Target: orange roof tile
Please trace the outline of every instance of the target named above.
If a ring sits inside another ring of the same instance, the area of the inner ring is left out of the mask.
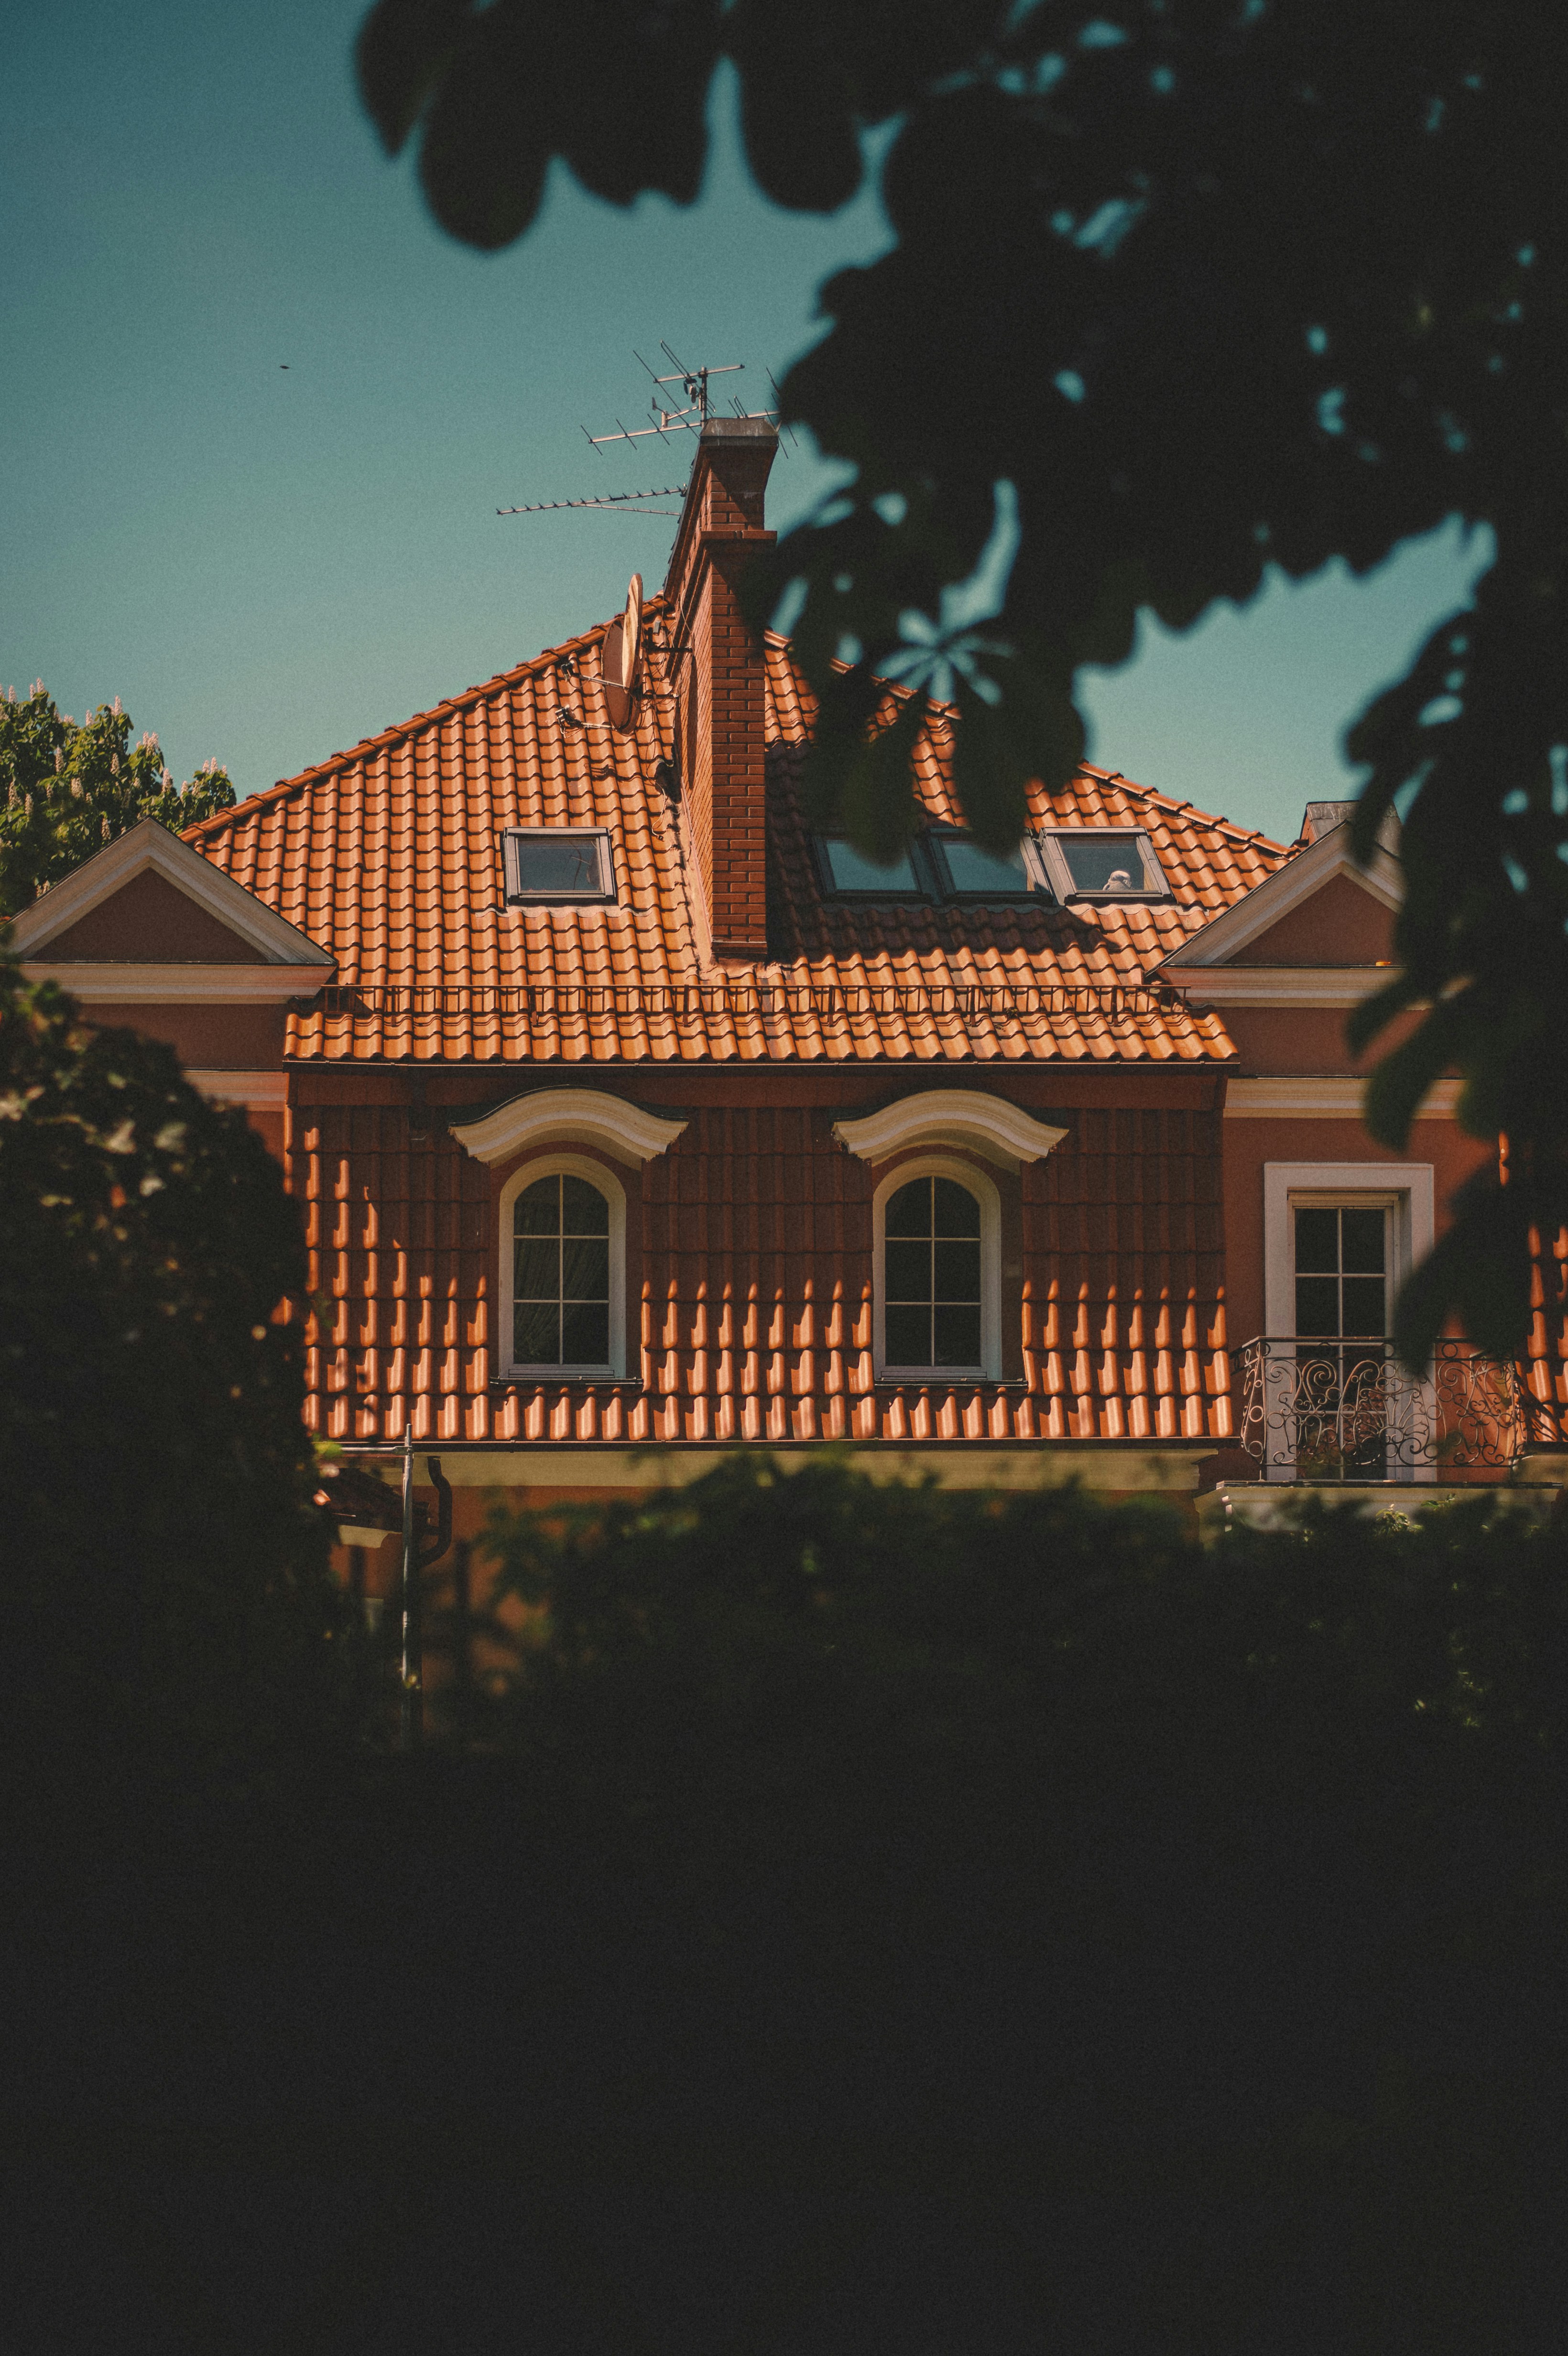
[[[627,736],[611,730],[598,679],[602,626],[191,828],[186,839],[321,946],[338,964],[335,987],[290,1018],[286,1053],[304,1062],[592,1062],[1230,1061],[1235,1051],[1217,1014],[1194,1015],[1148,973],[1178,943],[1281,864],[1282,846],[1092,766],[1056,796],[1034,789],[1031,823],[1147,828],[1176,896],[1156,904],[931,907],[825,901],[816,881],[795,784],[812,705],[784,640],[770,636],[766,659],[772,957],[752,967],[703,965],[676,816],[652,776],[665,752],[660,693],[648,693]],[[616,872],[617,905],[505,908],[497,836],[517,823],[607,827]],[[942,723],[917,747],[916,790],[933,820],[956,820]],[[656,597],[645,608],[656,650],[664,605]]]

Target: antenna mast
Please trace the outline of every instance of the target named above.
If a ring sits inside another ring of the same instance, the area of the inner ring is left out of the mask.
[[[674,373],[658,374],[639,353],[634,353],[654,383],[650,409],[656,423],[628,430],[617,420],[617,432],[596,436],[582,429],[592,446],[602,454],[605,445],[687,431],[699,434],[712,412],[709,380],[716,375],[742,372],[745,363],[689,368],[661,340],[661,349],[673,365]],[[635,504],[667,497],[685,498],[688,484],[657,489],[629,491],[496,509],[497,517],[559,511],[624,508],[634,514],[667,515],[677,513]],[[736,417],[778,424],[778,407],[748,412],[739,400],[731,399],[731,407]],[[680,406],[667,406],[663,389],[678,385],[686,398]],[[769,380],[777,402],[777,387],[770,374]]]
[[[649,405],[657,422],[637,429],[627,429],[617,420],[617,432],[595,437],[582,429],[592,446],[600,449],[612,443],[659,436],[680,431],[699,432],[710,414],[709,381],[713,375],[743,371],[744,363],[688,368],[662,339],[661,349],[674,365],[675,373],[659,375],[638,352],[634,353],[651,379],[656,388]],[[684,405],[667,408],[660,389],[677,384],[685,393]],[[735,403],[736,412],[773,421],[774,412],[748,412]]]

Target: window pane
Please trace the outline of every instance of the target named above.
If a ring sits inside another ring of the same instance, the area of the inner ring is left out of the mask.
[[[577,1176],[563,1174],[560,1181],[563,1232],[569,1235],[607,1237],[609,1232],[608,1204],[603,1195],[589,1183]]]
[[[938,1301],[959,1302],[978,1302],[980,1296],[980,1258],[978,1243],[966,1241],[950,1242],[943,1241],[934,1246],[934,1297]]]
[[[894,1365],[923,1365],[931,1364],[931,1313],[928,1308],[917,1306],[896,1307],[891,1304],[885,1310],[884,1341],[887,1364]]]
[[[1384,1271],[1386,1214],[1382,1207],[1347,1207],[1341,1212],[1343,1266],[1347,1273],[1381,1275]]]
[[[823,839],[822,847],[835,890],[886,894],[921,894],[908,850],[902,851],[887,866],[877,863],[846,841]]]
[[[933,1203],[936,1234],[945,1237],[978,1237],[980,1232],[979,1203],[965,1188],[950,1180],[939,1178],[933,1182]]]
[[[536,1302],[517,1302],[514,1318],[514,1357],[518,1364],[552,1365],[560,1364],[560,1312],[556,1301]]]
[[[1333,1277],[1297,1278],[1296,1289],[1296,1329],[1297,1335],[1309,1338],[1336,1336],[1339,1333],[1338,1281]]]
[[[609,1293],[609,1256],[607,1240],[598,1237],[567,1238],[561,1248],[561,1292],[564,1299],[573,1301],[608,1301]]]
[[[931,1299],[931,1245],[923,1240],[890,1240],[884,1248],[886,1298],[890,1301],[927,1301]]]
[[[1137,894],[1144,890],[1143,867],[1137,837],[1131,835],[1113,835],[1087,830],[1059,833],[1054,839],[1065,860],[1076,890],[1083,892],[1117,891]]]
[[[602,1366],[609,1361],[609,1313],[606,1302],[568,1302],[561,1314],[561,1364]]]
[[[515,1204],[514,1228],[517,1235],[557,1235],[560,1231],[560,1179],[551,1176],[535,1182],[518,1194]]]
[[[1348,1277],[1343,1283],[1343,1330],[1346,1334],[1365,1337],[1383,1334],[1385,1331],[1385,1287],[1381,1277]]]
[[[977,1365],[980,1359],[980,1309],[976,1306],[938,1306],[933,1312],[935,1347],[933,1364],[958,1367]]]
[[[1339,1212],[1332,1208],[1299,1208],[1296,1212],[1296,1266],[1298,1275],[1337,1273],[1339,1267]]]
[[[603,890],[600,837],[562,832],[559,834],[518,834],[512,838],[518,892],[599,895]]]
[[[931,1181],[922,1178],[900,1189],[886,1205],[885,1235],[904,1237],[929,1236],[931,1232]]]
[[[560,1244],[552,1237],[518,1238],[515,1245],[514,1296],[518,1301],[559,1299]]]
[[[962,894],[994,894],[1009,896],[1038,888],[1027,864],[1022,847],[1009,853],[990,852],[959,837],[937,836],[931,838],[951,890]]]

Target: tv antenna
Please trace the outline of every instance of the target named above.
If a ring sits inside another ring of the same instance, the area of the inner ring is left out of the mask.
[[[674,373],[658,374],[638,352],[634,355],[654,383],[649,408],[655,423],[629,430],[618,419],[616,432],[596,436],[581,429],[592,446],[602,454],[606,445],[685,432],[699,434],[713,412],[709,380],[722,374],[743,372],[744,362],[688,369],[665,342],[660,348],[674,367]],[[496,508],[497,517],[552,512],[621,509],[629,513],[675,518],[680,512],[641,504],[668,497],[685,498],[689,485],[681,485]],[[729,407],[736,417],[776,425],[779,418],[778,388],[770,372],[768,380],[774,396],[774,407],[751,412],[732,397]],[[686,397],[680,406],[671,405],[664,389],[677,385]]]
[[[617,419],[617,432],[596,436],[582,429],[592,446],[600,451],[607,444],[688,431],[699,434],[711,413],[709,380],[717,375],[744,371],[744,363],[688,368],[662,339],[660,348],[671,362],[676,373],[660,375],[637,351],[633,353],[651,379],[655,388],[649,409],[656,422],[639,428],[628,429]],[[774,423],[775,411],[747,412],[738,401],[731,402],[735,414]],[[677,406],[667,405],[662,389],[677,385],[685,394],[685,402]]]
[[[684,485],[641,491],[626,491],[596,497],[530,504],[496,509],[497,516],[528,514],[567,509],[603,509],[666,497],[684,497],[688,487]],[[655,514],[678,514],[677,510],[643,509],[634,511]]]

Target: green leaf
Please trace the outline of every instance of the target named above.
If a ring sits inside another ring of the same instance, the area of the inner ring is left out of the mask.
[[[1382,1029],[1421,995],[1411,979],[1403,973],[1360,1002],[1351,1012],[1345,1027],[1347,1044],[1352,1054],[1359,1056]]]
[[[848,200],[859,187],[865,172],[851,88],[846,72],[820,45],[804,37],[799,10],[777,5],[779,0],[738,0],[725,21],[726,45],[741,76],[742,122],[748,159],[758,185],[773,202],[800,210],[831,212]]]
[[[925,721],[925,698],[916,695],[906,698],[891,723],[877,730],[841,724],[822,732],[805,767],[809,805],[818,825],[841,829],[869,857],[886,862],[895,857],[915,832],[922,814],[912,791],[912,766],[914,747]]]
[[[1451,1067],[1466,1025],[1467,1009],[1452,999],[1434,1008],[1418,1028],[1379,1063],[1369,1079],[1364,1109],[1365,1125],[1378,1141],[1403,1152],[1415,1115],[1430,1089]]]
[[[1530,1203],[1522,1187],[1500,1185],[1494,1171],[1478,1173],[1456,1194],[1454,1222],[1400,1290],[1395,1310],[1393,1341],[1402,1364],[1414,1375],[1425,1374],[1438,1339],[1449,1323],[1456,1323],[1478,1350],[1506,1360],[1517,1356],[1525,1346],[1530,1323]]]
[[[473,17],[469,0],[380,0],[363,21],[356,45],[356,69],[362,98],[389,155],[399,153],[452,64]]]

